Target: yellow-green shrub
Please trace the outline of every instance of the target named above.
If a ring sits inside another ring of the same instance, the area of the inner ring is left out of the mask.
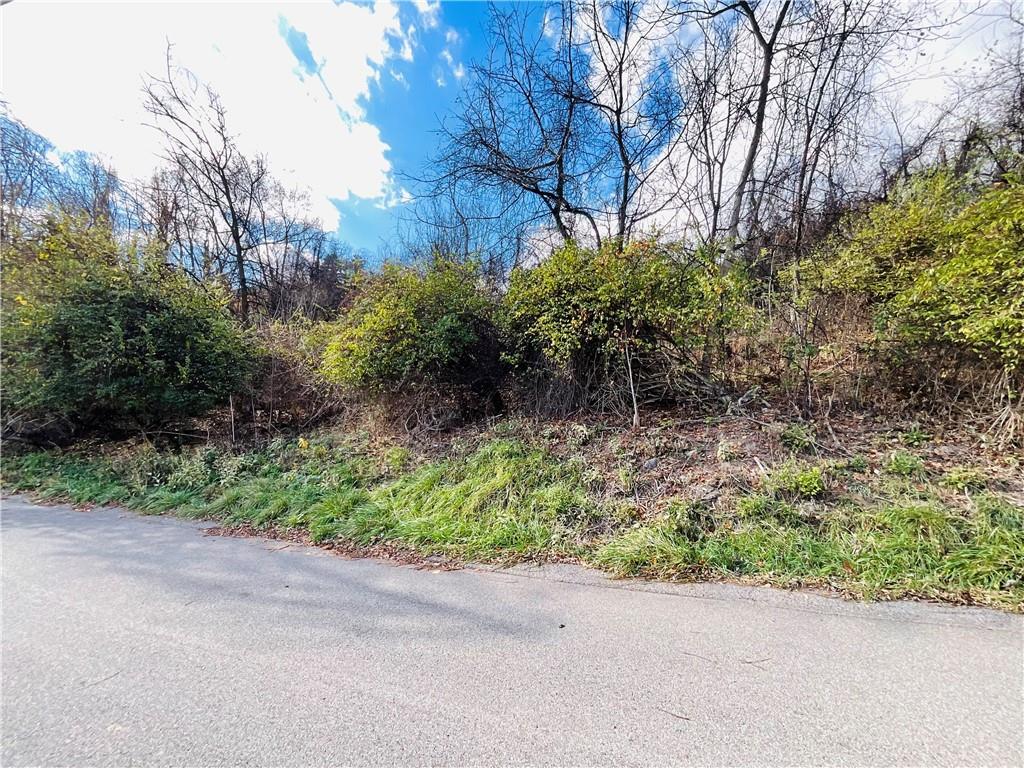
[[[891,200],[873,206],[845,235],[835,238],[818,269],[825,292],[847,291],[864,294],[873,310],[876,339],[903,360],[907,355],[923,348],[946,348],[1004,368],[1019,370],[1024,362],[1024,184],[1017,174],[978,192],[944,169],[921,175],[898,190]]]
[[[50,234],[27,249],[20,260],[5,265],[3,364],[3,398],[8,417],[17,414],[22,425],[56,420],[76,428],[150,428],[204,413],[242,386],[251,368],[250,349],[226,309],[226,297],[198,286],[181,273],[141,254],[121,252],[107,231],[66,221],[53,224]]]
[[[481,286],[477,268],[438,259],[425,268],[385,266],[380,274],[367,280],[350,310],[336,324],[323,356],[322,370],[327,379],[347,387],[390,393],[414,392],[426,386],[457,384],[493,390],[500,372],[498,338],[493,319],[494,301]]]
[[[668,352],[674,366],[706,368],[726,332],[748,320],[744,278],[734,271],[723,276],[710,253],[675,253],[653,242],[638,242],[621,250],[611,243],[597,252],[569,243],[532,268],[514,270],[504,304],[511,359],[521,366],[545,365],[574,382],[601,383],[630,363],[639,379],[655,365],[656,352]]]

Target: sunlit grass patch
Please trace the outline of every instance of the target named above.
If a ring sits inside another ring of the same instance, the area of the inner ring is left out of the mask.
[[[673,500],[652,516],[616,496],[599,501],[598,474],[579,459],[565,460],[523,440],[505,436],[437,461],[415,460],[405,452],[388,452],[383,462],[370,459],[342,441],[278,441],[247,455],[210,448],[162,454],[145,447],[109,455],[48,452],[3,457],[4,487],[48,499],[93,504],[117,503],[147,513],[171,513],[268,530],[293,529],[305,532],[313,542],[395,545],[459,560],[500,561],[572,557],[619,575],[674,579],[740,578],[786,585],[828,585],[862,597],[924,596],[1024,609],[1024,509],[994,491],[967,493],[900,472],[852,480],[837,467],[788,460],[769,470],[758,485],[716,502]]]
[[[669,520],[661,520],[615,535],[594,551],[592,562],[617,574],[667,578],[691,578],[705,575],[765,578],[782,584],[827,583],[865,597],[927,596],[952,598],[1019,608],[1024,607],[1024,528],[1017,526],[1022,510],[1005,502],[988,502],[988,506],[968,515],[944,508],[939,502],[897,501],[868,509],[834,509],[820,525],[797,525],[791,516],[779,512],[780,502],[764,495],[740,499],[737,519],[698,532],[682,531]]]
[[[422,467],[374,490],[372,500],[380,512],[376,519],[362,521],[373,525],[372,533],[384,539],[395,539],[431,550],[447,552],[473,558],[492,554],[537,555],[566,543],[568,528],[593,509],[573,468],[562,466],[542,451],[514,441],[497,440],[487,444],[462,461],[443,462]]]

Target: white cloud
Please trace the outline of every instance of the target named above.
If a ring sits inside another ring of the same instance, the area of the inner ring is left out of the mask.
[[[310,188],[313,211],[330,228],[339,217],[329,198],[359,197],[385,201],[400,193],[393,183],[387,145],[360,105],[390,59],[412,59],[411,26],[403,29],[397,4],[380,0],[374,4],[294,3],[269,4],[129,3],[11,3],[1,7],[3,74],[0,89],[13,114],[64,150],[83,149],[106,157],[125,178],[146,178],[158,164],[159,136],[144,124],[141,91],[145,73],[162,73],[167,43],[172,43],[175,61],[191,70],[221,95],[231,127],[245,151],[265,153],[275,174],[288,184]],[[318,68],[312,75],[301,66],[278,30],[282,20],[305,36]],[[438,16],[436,4],[425,3],[425,24]]]
[[[465,68],[463,64],[455,58],[452,49],[459,46],[461,39],[457,31],[452,28],[447,28],[445,35],[446,46],[441,51],[440,56],[447,64],[452,74],[456,80],[461,80],[465,75]],[[437,82],[440,86],[444,84],[442,76],[438,76]]]
[[[957,90],[969,79],[979,76],[991,66],[993,53],[1007,47],[1015,31],[1008,19],[1009,5],[1001,0],[962,0],[944,9],[950,25],[924,40],[900,59],[890,63],[885,75],[889,81],[888,96],[899,105],[899,118],[905,125],[923,128],[936,119],[944,109],[954,109]]]
[[[413,0],[413,3],[419,13],[426,28],[433,28],[438,26],[440,13],[440,0]]]
[[[556,21],[552,7],[545,8],[545,10],[542,22],[542,32],[545,38],[554,42],[560,33],[560,30]]]

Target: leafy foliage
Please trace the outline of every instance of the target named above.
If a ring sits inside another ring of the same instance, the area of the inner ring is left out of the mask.
[[[174,270],[150,263],[144,255],[122,257],[109,235],[95,228],[83,232],[69,222],[59,222],[28,256],[5,272],[5,291],[15,294],[4,302],[4,397],[6,404],[26,418],[59,419],[75,427],[150,428],[203,413],[223,401],[244,383],[250,368],[250,354],[244,338],[227,313],[225,299],[196,285]]]
[[[499,377],[499,342],[493,320],[494,302],[480,286],[476,268],[438,258],[425,269],[387,265],[378,276],[367,280],[350,311],[339,320],[326,347],[322,369],[328,379],[344,386],[379,392],[402,393],[445,384],[463,384],[479,390],[493,389]]]
[[[640,367],[651,377],[655,371],[666,372],[656,362],[658,352],[683,368],[707,367],[708,358],[727,330],[738,327],[747,317],[744,299],[745,282],[737,272],[722,276],[710,255],[702,252],[683,257],[651,242],[637,242],[621,250],[612,243],[595,252],[569,243],[532,268],[514,270],[504,302],[511,357],[519,366],[544,364],[576,384],[613,379],[624,368]],[[636,376],[642,380],[645,374],[642,369]]]
[[[890,200],[876,205],[855,222],[846,240],[834,240],[835,254],[820,268],[826,290],[859,292],[866,296],[874,308],[877,338],[907,352],[930,346],[947,346],[988,362],[1018,371],[1024,362],[1024,183],[1015,174],[990,187],[977,191],[947,170],[940,169],[920,175],[899,189]]]
[[[799,422],[793,422],[785,426],[780,435],[781,444],[793,452],[797,453],[809,450],[813,448],[816,442],[813,427]]]

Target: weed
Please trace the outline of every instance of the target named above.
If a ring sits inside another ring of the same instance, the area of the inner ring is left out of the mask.
[[[393,446],[386,451],[383,458],[383,462],[386,469],[391,473],[399,473],[406,467],[412,456],[411,452],[408,448],[400,446]]]
[[[743,457],[743,452],[739,446],[732,442],[724,439],[719,441],[716,451],[716,455],[719,462],[729,462]]]
[[[565,439],[566,446],[571,450],[579,450],[593,438],[593,432],[586,424],[576,423],[571,425],[566,434]]]
[[[945,487],[960,491],[971,490],[973,491],[982,490],[986,487],[987,479],[984,473],[977,468],[969,467],[954,467],[945,473],[940,482]]]
[[[672,526],[663,524],[639,526],[613,538],[595,552],[592,559],[595,564],[620,576],[639,575],[656,575],[662,577],[676,577],[688,571],[696,570],[697,557],[692,543],[684,536],[673,530]]]
[[[627,494],[631,494],[636,490],[637,484],[637,472],[630,466],[626,464],[621,464],[618,468],[618,477],[619,485],[623,493]]]
[[[836,468],[841,471],[858,474],[868,471],[870,464],[864,456],[856,455],[843,462],[838,463]]]
[[[905,445],[912,447],[919,447],[926,444],[932,439],[932,435],[924,430],[918,423],[914,423],[902,434],[902,440]]]
[[[684,503],[672,503],[665,512],[665,521],[672,531],[691,542],[696,542],[717,530],[717,522],[708,504],[698,501],[692,501]]]
[[[790,503],[769,494],[752,494],[740,498],[736,505],[736,513],[740,518],[756,522],[767,521],[773,521],[785,525],[795,525],[801,523],[801,517]]]
[[[771,494],[799,499],[807,499],[819,497],[825,493],[825,475],[822,467],[815,465],[804,465],[790,461],[779,466],[767,476],[765,483],[766,488]]]
[[[206,488],[220,479],[217,470],[218,452],[212,449],[205,449],[180,458],[178,464],[167,477],[166,484],[168,488],[178,490]]]
[[[816,444],[816,438],[813,429],[807,425],[799,422],[795,422],[786,425],[780,435],[780,439],[784,447],[795,453],[799,453],[810,450]]]
[[[68,501],[75,504],[107,504],[123,502],[133,495],[131,487],[118,478],[108,462],[86,461],[76,457],[59,454],[38,453],[12,458],[4,457],[4,484],[9,487],[33,492],[46,499]]]
[[[1024,506],[1013,504],[994,494],[988,493],[982,493],[974,499],[976,516],[980,520],[982,529],[1001,529],[1017,533],[1024,533]]]
[[[888,473],[900,477],[918,477],[922,475],[924,470],[924,464],[921,458],[913,454],[902,451],[894,451],[890,456],[885,468]]]

